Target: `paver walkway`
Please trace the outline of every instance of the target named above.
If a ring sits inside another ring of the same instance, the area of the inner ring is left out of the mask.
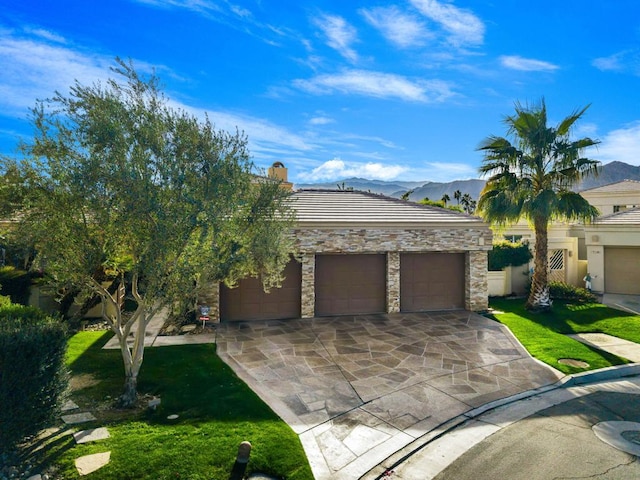
[[[155,315],[151,319],[147,325],[145,331],[145,340],[144,338],[145,347],[152,346],[156,340],[169,315],[169,308],[163,308]],[[103,347],[103,349],[120,349],[118,337],[114,335]],[[137,321],[132,327],[127,340],[129,344],[132,344],[134,339],[134,335],[137,330]]]
[[[439,313],[372,315],[281,321],[228,323],[220,325],[218,335],[218,353],[251,388],[255,391],[299,434],[317,480],[358,478],[396,451],[456,416],[492,401],[556,382],[562,374],[533,360],[506,328],[498,323],[471,312],[456,311]]]
[[[585,344],[627,359],[633,362],[640,362],[640,345],[636,343],[603,333],[583,333],[579,334],[571,334],[566,335]]]

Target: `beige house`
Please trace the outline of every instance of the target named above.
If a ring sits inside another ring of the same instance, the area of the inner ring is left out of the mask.
[[[579,192],[579,193],[603,214],[592,224],[553,223],[549,228],[549,254],[550,278],[555,281],[561,281],[578,286],[584,286],[583,279],[588,272],[592,279],[592,289],[599,293],[627,293],[640,294],[640,214],[637,207],[640,207],[640,182],[632,180],[626,180]],[[535,239],[533,232],[526,223],[522,222],[518,224],[496,232],[496,237],[502,237],[513,240],[528,240],[532,245]],[[522,279],[526,277],[526,272],[532,265],[511,272],[511,284],[505,288],[506,292],[524,293]]]
[[[354,191],[302,190],[293,193],[291,198],[296,215],[296,225],[292,232],[295,242],[295,256],[286,269],[286,278],[282,286],[265,294],[258,278],[242,279],[234,289],[221,285],[207,297],[207,302],[222,321],[297,318],[346,315],[459,309],[482,310],[487,308],[487,252],[492,246],[492,233],[487,224],[476,217],[436,207],[426,206],[374,194]]]

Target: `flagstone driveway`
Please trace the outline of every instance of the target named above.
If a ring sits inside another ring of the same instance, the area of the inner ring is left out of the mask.
[[[225,362],[298,433],[317,479],[357,479],[391,454],[450,419],[486,403],[555,382],[562,377],[560,373],[533,360],[504,326],[470,311],[352,316],[283,321],[221,323],[218,333],[218,353]]]

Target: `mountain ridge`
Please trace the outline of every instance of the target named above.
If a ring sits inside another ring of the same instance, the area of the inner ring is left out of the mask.
[[[409,191],[413,190],[409,197],[410,200],[417,201],[426,198],[433,200],[441,200],[445,194],[449,196],[450,201],[454,202],[454,193],[459,190],[463,196],[466,192],[476,201],[487,181],[480,179],[454,180],[450,182],[410,181],[394,180],[390,181],[380,180],[372,180],[356,177],[330,182],[299,184],[294,185],[296,189],[327,189],[331,190],[350,189],[386,195],[395,198],[400,198]],[[575,190],[580,191],[622,181],[627,179],[640,181],[640,166],[634,166],[618,161],[614,161],[602,166],[599,177],[591,177],[578,184]]]

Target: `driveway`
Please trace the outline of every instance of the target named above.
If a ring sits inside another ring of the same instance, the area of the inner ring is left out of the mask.
[[[489,402],[556,382],[562,374],[532,359],[503,325],[471,312],[470,311],[352,316],[283,321],[221,323],[218,334],[218,353],[251,388],[298,433],[317,479],[356,479],[398,450],[453,418]]]

